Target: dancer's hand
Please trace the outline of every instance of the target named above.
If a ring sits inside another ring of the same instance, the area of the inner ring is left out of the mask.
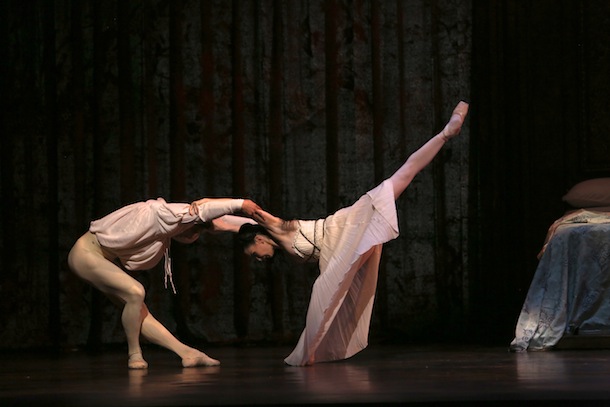
[[[252,218],[256,221],[260,223],[263,223],[265,220],[264,213],[266,213],[262,209],[254,212]]]
[[[265,228],[272,233],[274,231],[279,232],[282,228],[284,222],[282,219],[267,212],[261,208],[258,208],[254,213],[252,217],[257,223]]]
[[[189,209],[189,215],[196,216],[200,215],[199,214],[199,205],[203,204],[209,201],[211,199],[209,198],[204,198],[199,200],[191,202]]]
[[[247,199],[244,199],[241,211],[245,214],[250,217],[254,217],[255,213],[260,210],[261,210],[260,206],[251,200]]]

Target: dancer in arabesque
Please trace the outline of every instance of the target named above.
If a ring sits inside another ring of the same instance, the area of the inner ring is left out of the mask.
[[[398,237],[399,233],[395,201],[405,190],[417,174],[426,167],[449,140],[459,134],[470,106],[462,101],[455,108],[449,121],[440,133],[433,137],[410,156],[396,172],[378,186],[365,194],[355,203],[325,218],[314,220],[284,220],[261,209],[255,210],[253,218],[258,224],[245,224],[240,227],[239,235],[244,247],[244,253],[260,261],[272,258],[277,250],[282,250],[299,261],[319,263],[320,274],[314,283],[307,313],[305,328],[294,350],[285,360],[286,364],[298,366],[349,358],[367,346],[370,321],[377,281],[382,244]]]

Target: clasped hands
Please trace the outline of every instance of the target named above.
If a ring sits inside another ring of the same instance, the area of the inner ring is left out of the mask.
[[[257,204],[249,199],[244,199],[241,208],[241,212],[253,219],[257,211],[261,211],[263,209]],[[214,200],[227,200],[231,198],[204,198],[199,200],[191,202],[189,209],[189,215],[199,215],[199,205],[201,205]]]

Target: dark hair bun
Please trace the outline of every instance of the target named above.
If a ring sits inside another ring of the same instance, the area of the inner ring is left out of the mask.
[[[241,226],[237,235],[239,242],[245,247],[246,247],[253,243],[256,235],[260,234],[269,236],[269,234],[265,228],[257,224],[246,223]]]

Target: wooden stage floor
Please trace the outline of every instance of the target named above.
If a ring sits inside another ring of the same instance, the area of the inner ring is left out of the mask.
[[[542,405],[610,405],[610,350],[567,350],[510,354],[505,347],[445,346],[372,346],[347,361],[298,368],[284,365],[283,358],[292,349],[285,347],[214,347],[206,350],[209,355],[222,361],[221,367],[183,369],[174,355],[168,351],[156,348],[147,348],[145,354],[150,366],[146,371],[128,371],[125,353],[113,349],[93,356],[81,351],[55,355],[36,353],[0,353],[0,406],[187,406],[210,405],[221,406],[254,405],[440,405],[515,405],[527,401]]]

